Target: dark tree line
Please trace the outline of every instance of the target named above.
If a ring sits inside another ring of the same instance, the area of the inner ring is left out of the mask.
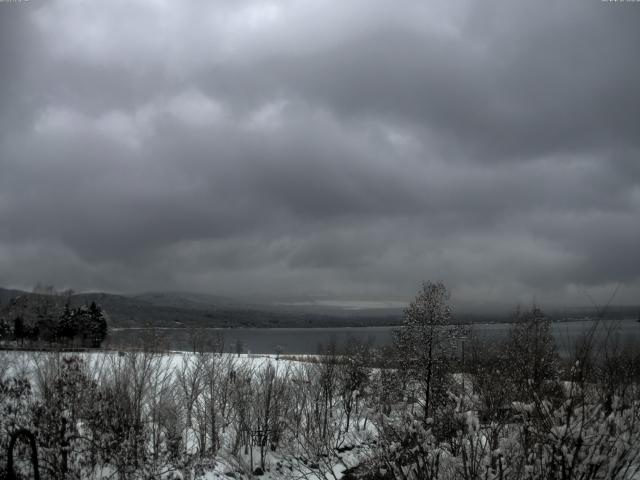
[[[39,308],[34,318],[30,318],[23,312],[13,312],[0,318],[0,340],[12,340],[23,345],[25,341],[36,342],[63,343],[98,348],[107,336],[107,321],[101,308],[93,302],[88,306],[83,306],[72,308],[68,301],[61,310],[53,308]]]

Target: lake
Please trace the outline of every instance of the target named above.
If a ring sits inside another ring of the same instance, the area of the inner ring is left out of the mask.
[[[371,342],[375,347],[391,344],[393,327],[344,327],[340,328],[211,328],[198,330],[198,341],[212,341],[219,335],[223,336],[226,351],[234,351],[239,341],[243,347],[243,351],[251,353],[274,353],[279,350],[291,354],[316,354],[320,344],[326,345],[333,341],[340,345],[353,338]],[[621,345],[630,344],[640,345],[640,324],[634,319],[605,320],[597,326],[596,335],[599,339],[609,338]],[[571,351],[577,340],[594,327],[594,320],[577,321],[552,323],[552,331],[560,353],[566,355]],[[169,348],[179,350],[188,350],[193,343],[191,331],[179,328],[164,328],[153,330],[167,341]],[[503,339],[507,335],[512,324],[500,323],[470,325],[471,330],[470,335],[487,341]],[[111,330],[108,343],[112,346],[133,345],[151,331],[145,328],[124,328]]]

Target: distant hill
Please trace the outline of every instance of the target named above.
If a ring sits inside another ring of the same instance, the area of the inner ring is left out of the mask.
[[[215,327],[329,327],[398,325],[401,321],[402,308],[363,308],[359,309],[301,303],[284,303],[270,304],[265,301],[259,302],[222,296],[176,292],[150,292],[132,295],[118,295],[98,292],[75,294],[68,297],[72,307],[88,305],[94,300],[108,315],[110,328],[145,327],[177,327],[192,328]],[[66,296],[48,295],[0,288],[0,318],[12,319],[18,312],[28,321],[35,318],[39,310],[62,308],[67,300]],[[511,312],[494,313],[454,312],[453,322],[466,323],[504,322],[512,319]],[[545,311],[555,322],[589,317],[595,318],[596,314],[593,308],[576,307],[578,308],[550,309]],[[609,306],[603,318],[638,318],[639,306]]]
[[[51,308],[62,308],[68,297],[72,307],[95,303],[102,307],[108,316],[110,328],[142,327],[150,326],[159,328],[178,327],[191,328],[214,327],[230,328],[235,327],[321,327],[387,325],[397,323],[400,317],[399,312],[344,311],[332,308],[315,308],[305,309],[285,306],[252,304],[230,298],[197,294],[167,293],[147,293],[135,295],[119,295],[103,293],[82,293],[69,296],[46,295],[0,288],[0,317],[14,317],[19,313],[28,321],[34,319],[42,305],[47,305]]]
[[[244,302],[230,297],[203,294],[183,292],[148,292],[134,295],[128,297],[145,302],[158,306],[202,310],[208,310],[212,308],[240,308],[243,306],[252,305],[248,302]]]

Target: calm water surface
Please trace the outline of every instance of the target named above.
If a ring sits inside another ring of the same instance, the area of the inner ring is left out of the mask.
[[[341,328],[249,328],[227,329],[210,328],[199,332],[199,340],[212,341],[219,335],[223,335],[226,351],[234,351],[239,341],[244,351],[252,353],[273,353],[278,350],[293,354],[317,354],[319,344],[334,342],[340,345],[353,338],[371,342],[375,347],[391,344],[393,327],[345,327]],[[640,346],[640,323],[633,319],[609,320],[597,324],[596,335],[600,340],[607,338],[621,346],[628,344]],[[552,329],[559,351],[563,354],[569,353],[577,341],[594,327],[594,321],[553,322]],[[471,327],[471,335],[484,340],[497,340],[505,337],[510,329],[511,324],[476,324]],[[189,331],[184,329],[166,328],[155,331],[167,340],[172,349],[189,349],[192,343]],[[145,329],[114,329],[110,334],[110,343],[114,345],[130,344],[146,335]]]

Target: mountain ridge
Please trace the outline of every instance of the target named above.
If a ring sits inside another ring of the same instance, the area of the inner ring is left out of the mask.
[[[175,328],[292,327],[341,327],[397,325],[401,322],[402,309],[398,307],[380,308],[343,308],[339,306],[297,302],[268,304],[226,296],[184,292],[147,292],[127,295],[99,292],[76,293],[71,295],[50,295],[0,287],[0,315],[14,314],[7,306],[12,299],[21,298],[21,306],[16,307],[28,318],[35,316],[35,309],[47,304],[54,308],[61,308],[68,300],[72,306],[89,305],[92,301],[101,306],[109,316],[110,326],[114,328],[149,327]],[[506,322],[513,318],[515,307],[509,311],[494,313],[454,312],[453,319],[455,323],[483,323]],[[599,316],[594,308],[584,307],[544,308],[548,316],[557,321]],[[606,310],[602,318],[637,318],[640,311],[640,306],[621,306],[611,305]]]

